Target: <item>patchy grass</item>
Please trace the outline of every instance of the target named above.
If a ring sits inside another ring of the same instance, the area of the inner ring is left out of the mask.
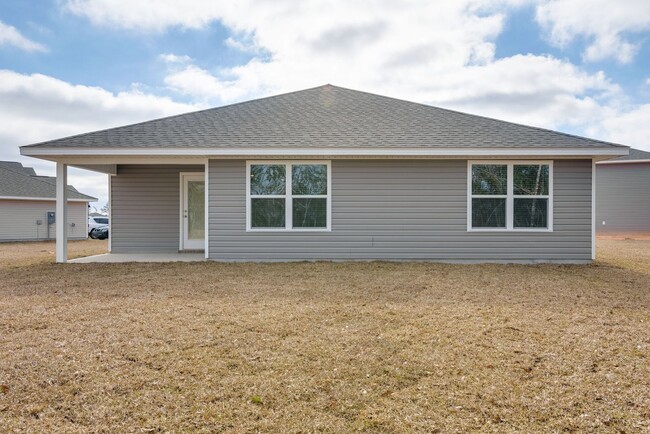
[[[0,425],[2,431],[67,432],[359,432],[647,432],[650,428],[650,241],[599,241],[599,262],[588,266],[458,265],[418,263],[319,263],[261,264],[178,263],[168,264],[51,264],[36,250],[34,258],[11,253],[27,247],[0,244]]]

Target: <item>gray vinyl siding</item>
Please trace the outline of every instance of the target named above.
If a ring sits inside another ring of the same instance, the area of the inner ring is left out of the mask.
[[[583,261],[591,260],[591,160],[559,160],[554,162],[554,231],[550,233],[530,233],[514,232],[484,233],[467,231],[467,160],[344,160],[332,160],[332,232],[246,232],[246,162],[242,160],[209,160],[209,258],[219,260],[378,259],[415,260],[534,260]]]
[[[1,199],[0,204],[0,241],[38,240],[55,239],[55,224],[50,225],[48,234],[47,212],[55,211],[55,201],[9,200]],[[86,215],[87,207],[87,202],[68,202],[68,239],[85,239],[87,235],[87,219]],[[37,225],[37,220],[41,220],[41,225]]]
[[[609,164],[597,165],[596,174],[596,230],[598,234],[619,234],[645,232],[650,232],[650,163],[627,163],[623,164]]]
[[[180,172],[204,172],[204,166],[173,165],[118,165],[117,175],[111,177],[111,251],[115,253],[156,253],[175,252],[179,251]]]

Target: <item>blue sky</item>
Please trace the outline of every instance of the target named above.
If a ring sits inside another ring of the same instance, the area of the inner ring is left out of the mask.
[[[216,21],[201,29],[193,30],[174,28],[158,33],[144,33],[119,29],[112,31],[92,24],[86,19],[65,11],[56,1],[20,2],[9,0],[0,0],[0,20],[21,30],[23,35],[46,46],[48,51],[37,55],[12,47],[6,47],[0,51],[0,68],[8,69],[25,74],[39,73],[49,75],[71,83],[101,87],[112,92],[131,90],[134,83],[139,83],[157,94],[169,94],[163,82],[165,74],[164,65],[159,56],[164,53],[182,53],[193,58],[204,67],[229,67],[249,61],[252,55],[228,47],[224,42],[231,33]],[[177,100],[190,100],[182,95],[176,95]]]
[[[550,55],[557,58],[566,59],[572,63],[580,66],[590,73],[596,73],[601,70],[606,72],[609,77],[625,89],[636,102],[647,102],[650,95],[650,90],[647,85],[647,81],[650,76],[650,43],[645,42],[650,36],[650,31],[629,33],[623,33],[639,47],[633,63],[623,64],[610,57],[597,62],[585,62],[581,56],[589,39],[581,37],[562,48],[550,44],[543,30],[535,20],[535,14],[536,8],[532,5],[515,10],[507,19],[503,30],[496,41],[496,57],[502,58],[521,53],[530,53],[538,55]]]
[[[64,0],[0,1],[0,159],[23,161],[45,174],[52,174],[53,164],[18,156],[20,145],[328,83],[635,146],[650,151],[650,2],[644,0],[607,1],[603,0],[484,0],[379,2],[371,0],[354,2],[315,0],[305,2],[249,0],[213,2],[197,0]],[[106,201],[106,176],[73,169],[70,179],[77,187]]]

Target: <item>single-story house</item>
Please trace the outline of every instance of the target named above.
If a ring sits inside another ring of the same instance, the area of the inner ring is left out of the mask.
[[[628,154],[628,147],[338,87],[325,86],[21,147],[21,154],[57,162],[58,186],[64,185],[68,165],[110,174],[110,250],[115,253],[202,251],[207,259],[225,261],[306,260],[357,260],[528,261],[589,262],[594,256],[594,166],[597,161]],[[58,188],[59,213],[64,213],[66,190]],[[64,240],[58,247],[58,261],[67,260]]]
[[[56,219],[55,206],[55,191],[56,181],[55,177],[38,176],[32,168],[24,167],[21,163],[15,162],[0,161],[0,241],[42,240],[55,238],[55,223]],[[87,239],[88,203],[98,199],[78,192],[73,186],[67,186],[68,215],[66,229],[68,239]]]
[[[599,162],[596,167],[596,230],[598,235],[625,236],[650,235],[650,152],[630,148],[629,155]]]

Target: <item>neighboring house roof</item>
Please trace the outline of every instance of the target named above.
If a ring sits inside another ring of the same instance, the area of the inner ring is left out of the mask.
[[[261,153],[266,148],[442,148],[573,148],[618,150],[617,156],[626,153],[627,147],[558,132],[487,118],[329,85],[150,121],[127,126],[98,131],[22,147],[21,152],[27,155],[38,155],[38,148],[53,149],[74,148],[100,151],[105,148],[163,149],[168,148],[194,150],[207,149],[258,148]]]
[[[23,167],[21,163],[0,161],[0,198],[9,198],[14,197],[24,199],[30,198],[37,199],[55,199],[56,195],[56,178],[36,175],[34,169],[27,167]],[[97,201],[97,198],[80,193],[72,186],[67,186],[68,199],[86,201]]]
[[[613,164],[636,163],[641,163],[650,162],[650,152],[645,151],[633,148],[629,148],[629,155],[619,157],[597,163],[600,164]]]
[[[22,173],[31,176],[37,176],[33,168],[28,167],[24,167],[22,164],[18,162],[0,161],[0,169],[4,169],[4,168],[13,170],[13,171]]]

